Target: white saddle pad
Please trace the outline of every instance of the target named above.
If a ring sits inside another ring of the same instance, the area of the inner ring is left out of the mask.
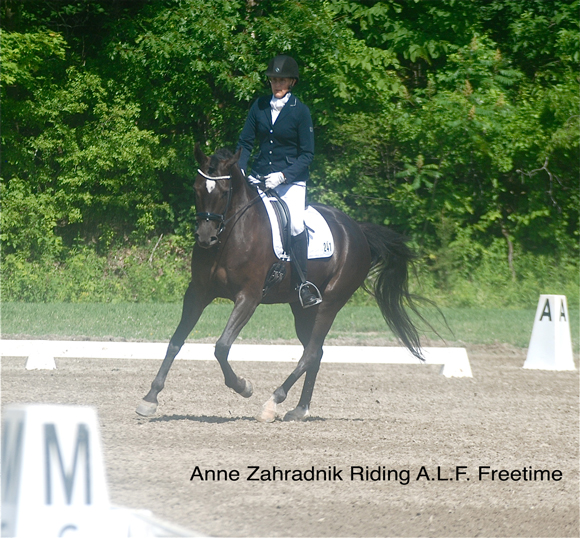
[[[305,213],[305,225],[307,229],[309,238],[308,247],[308,259],[312,259],[327,258],[332,256],[334,252],[334,242],[331,230],[326,221],[323,217],[314,207],[308,206]],[[280,228],[276,214],[268,196],[258,188],[258,191],[263,201],[268,214],[272,230],[273,244],[273,248],[276,255],[280,260],[289,261],[291,257],[284,250],[282,244]]]

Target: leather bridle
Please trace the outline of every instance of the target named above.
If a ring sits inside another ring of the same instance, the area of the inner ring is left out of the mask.
[[[219,228],[216,235],[218,235],[224,230],[226,222],[225,217],[231,204],[232,192],[231,175],[225,176],[219,176],[213,177],[206,174],[198,168],[198,173],[207,180],[215,181],[224,180],[230,181],[228,193],[228,197],[226,207],[223,213],[201,212],[196,212],[195,216],[199,225],[199,221],[215,221],[219,222]]]
[[[219,235],[225,228],[226,224],[232,220],[237,216],[243,213],[256,203],[260,201],[261,197],[258,195],[252,199],[243,207],[237,211],[227,219],[225,217],[230,207],[232,198],[232,185],[230,181],[226,207],[223,214],[207,212],[196,212],[195,216],[198,221],[202,220],[209,221],[216,221],[220,223],[219,229],[216,234]],[[231,175],[227,176],[219,176],[213,177],[206,174],[198,168],[198,173],[203,177],[208,180],[214,181],[218,180],[231,180]]]

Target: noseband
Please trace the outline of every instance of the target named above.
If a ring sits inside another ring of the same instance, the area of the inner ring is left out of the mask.
[[[217,234],[218,235],[224,230],[226,221],[225,217],[230,207],[232,195],[232,186],[230,181],[227,202],[224,212],[222,214],[207,212],[196,212],[195,216],[197,221],[203,220],[208,221],[218,221],[220,224]],[[198,172],[202,177],[212,181],[225,180],[231,180],[231,176],[220,176],[212,177],[206,174],[199,169]]]

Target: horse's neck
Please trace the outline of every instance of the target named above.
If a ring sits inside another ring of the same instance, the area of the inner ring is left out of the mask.
[[[245,178],[241,178],[238,184],[234,186],[234,191],[233,196],[235,199],[235,204],[237,207],[237,211],[242,209],[253,201],[258,194],[256,190],[252,188]]]

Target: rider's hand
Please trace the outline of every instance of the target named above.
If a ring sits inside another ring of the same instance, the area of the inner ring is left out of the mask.
[[[270,174],[265,177],[265,185],[267,189],[273,189],[281,184],[285,182],[285,175],[281,172],[276,172]]]

